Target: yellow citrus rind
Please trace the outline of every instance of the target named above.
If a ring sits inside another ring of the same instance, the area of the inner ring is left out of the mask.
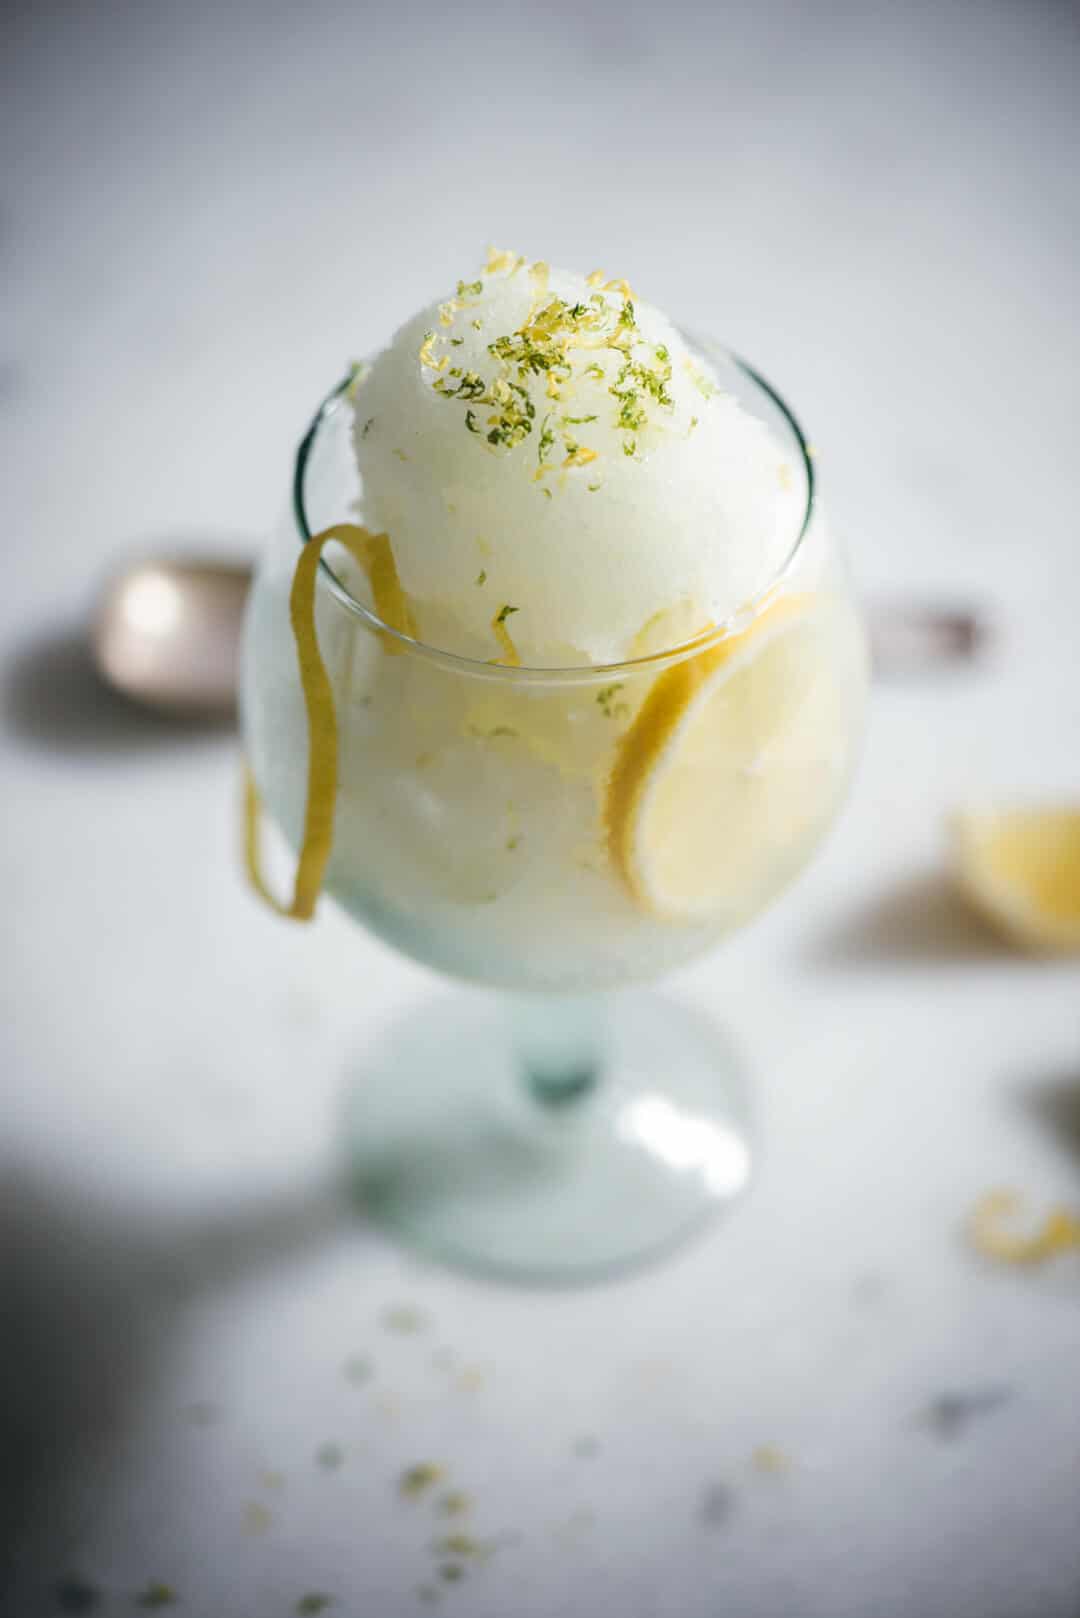
[[[602,813],[610,858],[639,907],[667,919],[688,919],[697,907],[693,893],[666,893],[658,888],[650,847],[650,805],[657,785],[671,765],[701,709],[737,670],[745,669],[766,645],[808,618],[814,598],[803,594],[774,598],[765,604],[745,630],[729,635],[707,649],[672,666],[657,678],[620,744],[607,785]],[[686,804],[686,813],[709,813],[709,804]]]
[[[304,823],[292,897],[284,903],[272,892],[263,875],[260,841],[261,803],[251,770],[245,770],[244,797],[244,851],[247,874],[255,890],[277,914],[305,922],[313,917],[332,849],[338,781],[338,735],[332,685],[319,648],[315,616],[316,589],[319,566],[325,546],[334,540],[342,545],[367,574],[377,615],[390,627],[414,638],[415,629],[409,603],[401,587],[388,535],[372,533],[357,525],[338,523],[311,537],[299,552],[290,593],[290,616],[308,725],[308,763]],[[392,654],[403,649],[391,636],[381,636],[385,650]]]

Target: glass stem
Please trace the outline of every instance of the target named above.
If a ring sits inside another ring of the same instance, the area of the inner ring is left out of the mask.
[[[602,1076],[609,999],[601,995],[538,996],[507,996],[507,1007],[511,1038],[525,1085],[533,1102],[550,1112],[579,1102],[595,1090]]]

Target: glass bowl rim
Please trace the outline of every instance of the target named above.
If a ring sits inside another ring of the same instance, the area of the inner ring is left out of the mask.
[[[720,343],[683,334],[694,352],[721,354],[770,399],[785,420],[797,444],[806,480],[806,498],[801,523],[787,554],[769,581],[723,622],[691,640],[659,652],[624,661],[567,666],[515,666],[473,658],[440,648],[408,635],[383,621],[372,609],[356,599],[323,556],[318,570],[336,601],[376,633],[391,637],[404,651],[474,678],[526,684],[585,684],[664,668],[710,649],[745,629],[766,598],[776,590],[800,553],[818,505],[812,453],[799,422],[778,391],[750,364]],[[322,400],[296,451],[292,489],[292,506],[302,545],[313,538],[305,507],[305,481],[308,465],[319,431],[340,405],[355,376],[355,367]]]

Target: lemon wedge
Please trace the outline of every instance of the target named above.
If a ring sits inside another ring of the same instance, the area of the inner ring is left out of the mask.
[[[779,889],[801,863],[834,805],[849,729],[842,708],[842,681],[833,676],[837,658],[829,643],[833,619],[819,596],[779,597],[761,611],[748,628],[669,668],[656,680],[619,747],[606,790],[604,816],[611,859],[639,905],[657,917],[674,921],[702,920],[724,912],[739,917]]]
[[[954,855],[958,880],[967,898],[1000,932],[1027,948],[1043,952],[1080,952],[1080,808],[1033,808],[1017,810],[966,812],[953,818]]]

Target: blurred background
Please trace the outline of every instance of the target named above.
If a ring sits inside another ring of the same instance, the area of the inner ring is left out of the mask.
[[[970,1249],[963,1221],[987,1188],[1015,1184],[1037,1209],[1080,1199],[1080,980],[1075,965],[1013,956],[957,905],[943,876],[943,815],[955,805],[1075,792],[1080,724],[1076,260],[1080,229],[1080,20],[1071,3],[478,4],[42,4],[7,6],[0,33],[0,368],[4,914],[0,1219],[0,1611],[7,1618],[176,1604],[207,1618],[301,1612],[407,1614],[435,1600],[461,1615],[802,1618],[1075,1618],[1079,1611],[1080,1293],[1073,1259],[1022,1273],[994,1268]],[[577,1294],[515,1292],[426,1269],[362,1227],[342,1195],[333,1144],[348,1057],[437,983],[332,914],[295,933],[260,910],[238,875],[236,738],[143,715],[95,683],[85,633],[104,578],[122,560],[163,549],[251,555],[282,507],[297,439],[327,386],[414,310],[481,263],[489,242],[586,270],[602,262],[687,325],[715,332],[779,384],[817,446],[824,496],[867,596],[970,605],[995,629],[980,662],[877,687],[864,766],[842,826],[796,893],[718,955],[678,975],[672,992],[729,1020],[754,1057],[764,1154],[756,1187],[730,1220],[656,1272]],[[485,1552],[437,1543],[465,1525]]]

